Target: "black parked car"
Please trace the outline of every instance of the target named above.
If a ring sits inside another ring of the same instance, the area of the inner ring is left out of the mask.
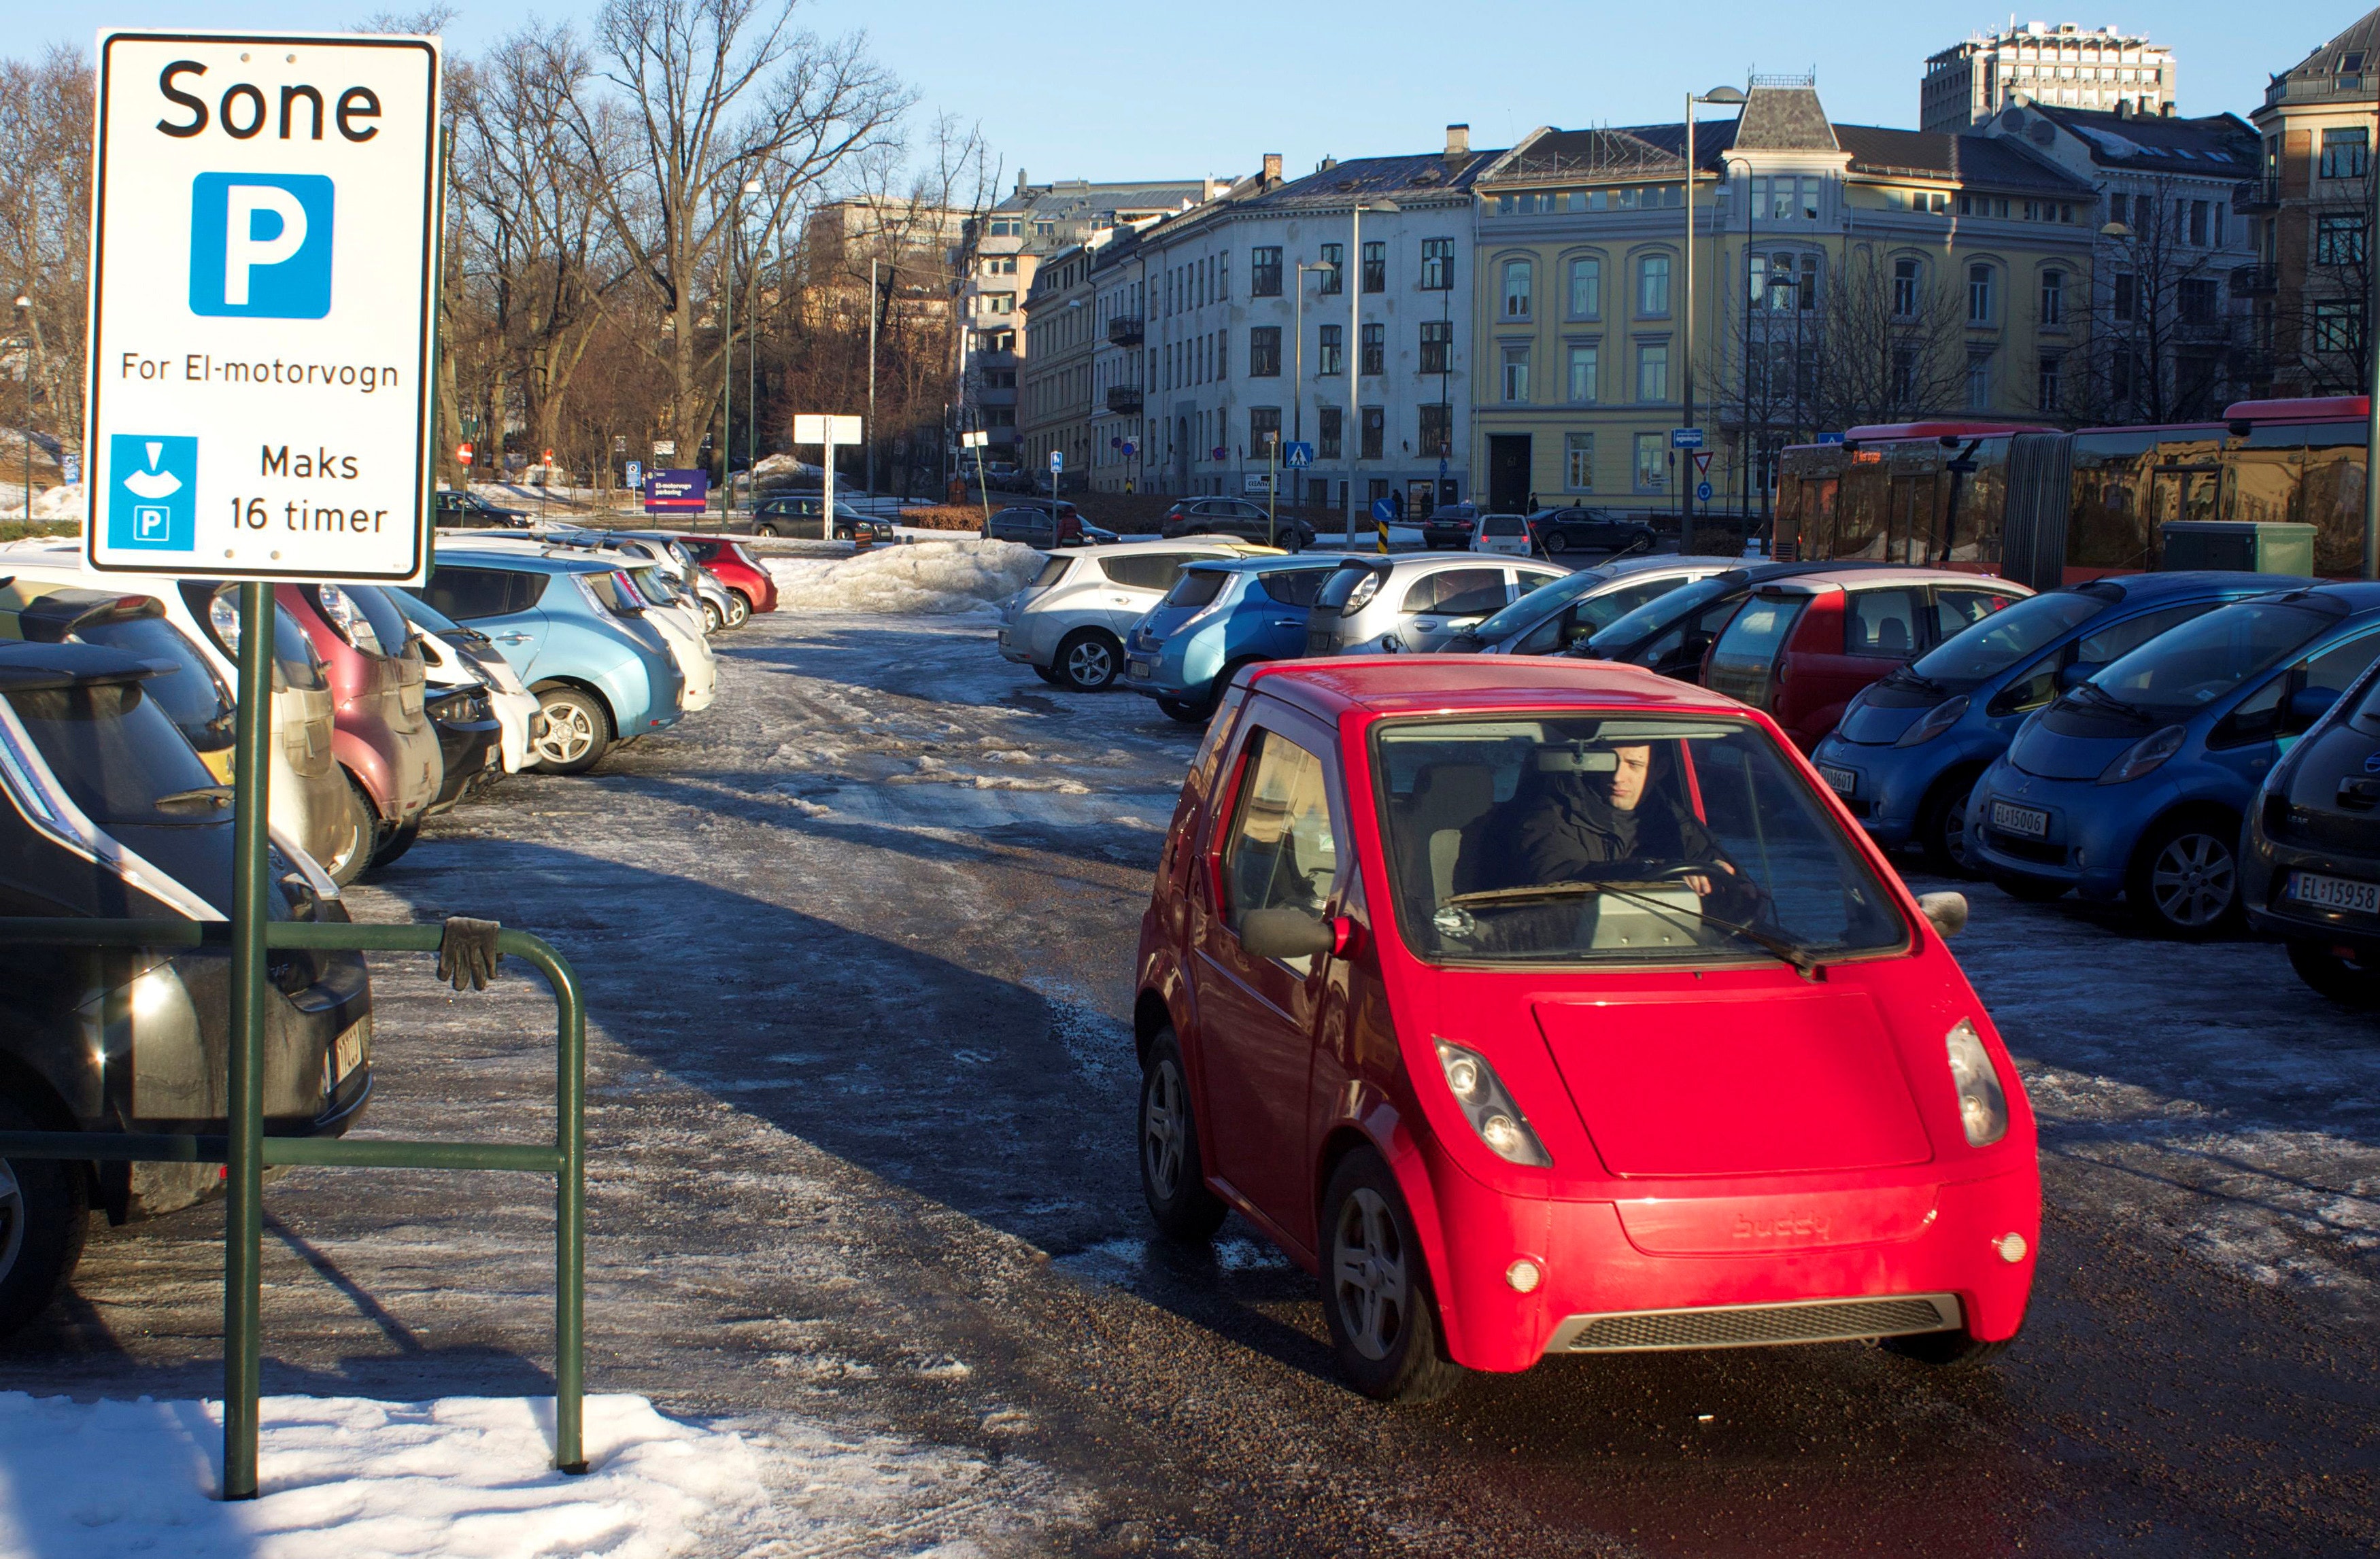
[[[1067,545],[1083,545],[1088,541],[1085,526],[1073,504],[1061,502],[1050,507],[1017,505],[998,510],[989,517],[980,534],[984,538],[1007,540],[1046,550]]]
[[[2380,662],[2374,663],[2270,772],[2248,814],[2241,872],[2241,900],[2252,926],[2286,937],[2291,965],[2309,986],[2337,1001],[2361,1008],[2380,1008]]]
[[[761,502],[751,514],[750,533],[757,536],[827,539],[821,517],[825,504],[821,494],[769,497]],[[895,538],[891,523],[865,515],[839,502],[834,509],[832,539],[856,541],[864,533],[873,542],[890,542]]]
[[[77,644],[0,644],[0,914],[19,917],[225,919],[233,907],[231,789],[216,782],[145,684],[163,666],[124,650]],[[221,949],[95,949],[0,945],[0,1129],[111,1132],[225,1132],[229,1031],[229,963]],[[340,1135],[359,1117],[370,1092],[370,990],[361,955],[283,949],[272,955],[263,1045],[265,1130],[272,1135]],[[201,1164],[109,1164],[0,1159],[0,1335],[38,1315],[74,1269],[91,1209],[117,1222],[184,1208],[220,1188],[219,1167]],[[336,890],[311,861],[270,851],[273,919],[345,922]]]
[[[531,517],[527,512],[497,506],[468,491],[442,489],[434,493],[433,524],[438,526],[460,528],[524,528],[531,523]]]
[[[1448,548],[1469,550],[1476,531],[1479,512],[1475,503],[1465,502],[1438,506],[1421,522],[1420,529],[1425,547],[1431,550]]]
[[[1527,517],[1531,537],[1539,550],[1551,557],[1567,552],[1597,552],[1609,554],[1651,550],[1657,539],[1651,526],[1600,510],[1573,506],[1541,509]]]
[[[1263,505],[1243,499],[1221,497],[1184,499],[1170,506],[1160,522],[1160,535],[1167,539],[1201,535],[1227,536],[1262,545],[1276,545],[1288,551],[1300,551],[1313,543],[1316,533],[1312,526],[1277,511],[1270,517]]]

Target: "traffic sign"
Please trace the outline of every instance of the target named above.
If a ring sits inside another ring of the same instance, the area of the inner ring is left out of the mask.
[[[431,376],[441,189],[438,175],[441,60],[436,39],[349,35],[245,35],[106,31],[100,38],[86,449],[94,493],[85,548],[92,567],[187,575],[418,582],[426,564],[431,454]]]
[[[1705,481],[1697,484],[1694,494],[1696,501],[1707,503],[1713,497],[1715,491],[1711,483]]]
[[[655,441],[651,447],[651,453],[656,458],[675,456],[677,444],[673,441]]]
[[[1311,465],[1314,458],[1314,445],[1308,441],[1291,441],[1283,446],[1283,464],[1290,468],[1304,468]]]
[[[1229,450],[1227,446],[1218,445],[1211,448],[1210,456],[1215,461],[1223,461],[1229,458]]]
[[[1396,518],[1396,508],[1392,498],[1383,497],[1375,501],[1371,507],[1371,514],[1376,522],[1384,526]]]
[[[862,441],[862,419],[856,416],[809,414],[799,414],[795,418],[794,441],[796,444],[853,445]]]
[[[1821,431],[1816,436],[1815,442],[1820,445],[1839,445],[1844,442],[1844,434],[1840,431]]]
[[[1704,430],[1698,428],[1673,428],[1670,436],[1670,447],[1674,450],[1694,450],[1704,448],[1705,439]]]
[[[1065,464],[1062,450],[1053,449],[1050,452],[1049,460],[1050,469],[1053,475],[1062,474]]]
[[[1714,452],[1705,451],[1697,451],[1693,455],[1694,463],[1698,473],[1706,473],[1714,457]]]
[[[1121,454],[1127,459],[1135,457],[1137,453],[1136,442],[1127,439],[1121,444]]]
[[[643,470],[641,463],[632,460],[625,463],[625,484],[632,491],[640,489],[642,485]]]

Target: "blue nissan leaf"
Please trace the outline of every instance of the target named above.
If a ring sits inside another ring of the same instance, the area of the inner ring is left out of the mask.
[[[1195,562],[1185,566],[1170,593],[1126,634],[1123,686],[1153,698],[1170,718],[1194,724],[1206,719],[1240,665],[1257,660],[1298,658],[1305,653],[1307,612],[1325,580],[1338,566],[1338,557],[1293,556]]]

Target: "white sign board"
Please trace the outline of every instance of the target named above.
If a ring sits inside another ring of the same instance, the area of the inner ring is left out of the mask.
[[[436,39],[345,35],[243,36],[107,30],[100,34],[86,448],[91,471],[86,550],[92,567],[193,576],[418,581],[425,567],[440,191],[438,145],[441,52]]]
[[[862,441],[862,418],[856,416],[812,414],[797,414],[795,418],[794,442],[799,445],[854,445]]]

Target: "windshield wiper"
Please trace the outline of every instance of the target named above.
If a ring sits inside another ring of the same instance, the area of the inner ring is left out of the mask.
[[[154,799],[151,804],[157,810],[196,809],[202,805],[217,809],[232,804],[234,793],[231,786],[218,784],[194,788],[167,794]]]
[[[1451,897],[1443,902],[1457,908],[1590,896],[1606,892],[1636,903],[1684,928],[1686,924],[1673,915],[1674,906],[1645,890],[1677,886],[1671,882],[1615,879],[1560,882],[1499,889],[1478,890]],[[1791,966],[1803,979],[1815,981],[1823,977],[1823,966],[1800,947],[1748,925],[1715,917],[1698,907],[1693,912],[1706,925],[1746,940]]]
[[[2142,707],[2107,692],[2095,682],[2085,681],[2077,684],[2070,693],[2079,701],[2097,704],[2121,716],[2140,723],[2151,723],[2153,718]]]
[[[1908,687],[1939,695],[1947,695],[1949,691],[1946,685],[1930,676],[1918,672],[1910,664],[1895,668],[1883,681],[1885,685],[1890,687]]]

